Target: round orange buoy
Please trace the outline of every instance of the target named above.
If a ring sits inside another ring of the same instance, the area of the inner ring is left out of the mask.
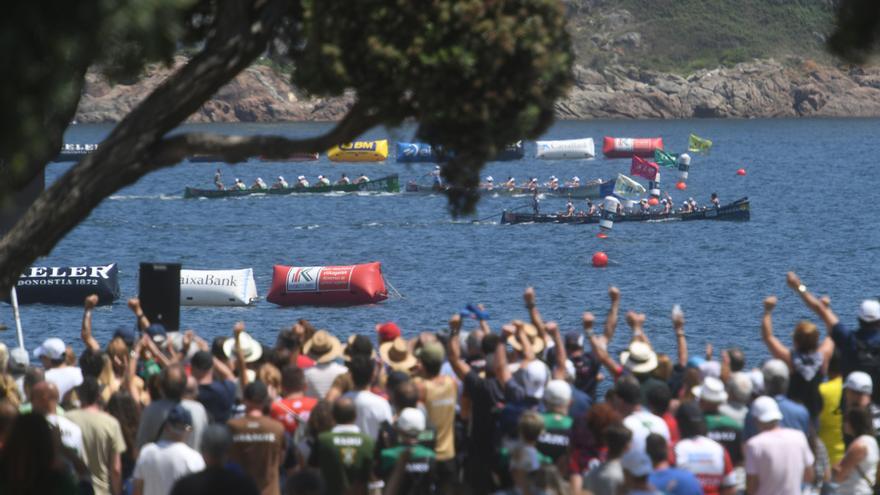
[[[592,257],[592,265],[595,267],[606,267],[608,263],[608,258],[607,254],[601,251],[597,251]]]
[[[687,184],[683,181],[681,181],[676,184],[676,188],[679,190],[683,190],[682,191],[687,189]]]
[[[745,176],[746,174],[746,170],[743,168],[739,168],[736,173],[740,176]]]
[[[608,237],[606,233],[601,231],[597,234],[597,238],[604,239],[605,239]]]
[[[659,204],[659,202],[657,198],[656,197],[652,197],[648,199],[648,204],[651,206],[655,206]]]

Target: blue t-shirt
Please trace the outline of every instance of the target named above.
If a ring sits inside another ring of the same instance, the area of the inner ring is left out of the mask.
[[[200,384],[197,399],[205,408],[212,423],[225,423],[231,417],[236,396],[236,384],[230,380],[216,380],[208,384]]]
[[[783,417],[780,423],[781,427],[801,430],[809,439],[810,431],[810,419],[808,410],[802,405],[794,401],[783,395],[774,396]],[[757,423],[750,410],[745,419],[745,423],[743,432],[744,442],[757,434]]]
[[[703,495],[704,492],[700,483],[694,475],[689,471],[677,468],[669,468],[656,471],[649,475],[649,482],[661,492],[668,495]]]

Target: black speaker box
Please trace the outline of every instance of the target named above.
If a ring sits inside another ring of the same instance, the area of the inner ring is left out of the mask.
[[[161,323],[169,331],[177,331],[180,327],[180,275],[181,263],[141,263],[139,278],[139,297],[143,311],[151,323]]]

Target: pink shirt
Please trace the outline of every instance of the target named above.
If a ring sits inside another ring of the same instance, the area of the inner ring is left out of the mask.
[[[806,437],[801,431],[787,428],[777,428],[761,433],[753,437],[745,445],[745,468],[747,475],[757,475],[759,483],[756,495],[777,495],[800,494],[805,470],[813,465],[814,457],[808,445]]]

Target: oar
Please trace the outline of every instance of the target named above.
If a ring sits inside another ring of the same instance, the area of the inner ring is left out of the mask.
[[[494,214],[480,219],[474,220],[473,219],[472,223],[478,223],[492,218],[497,217],[497,213]],[[531,205],[530,204],[526,204],[512,209],[507,211],[515,211],[531,207]]]

